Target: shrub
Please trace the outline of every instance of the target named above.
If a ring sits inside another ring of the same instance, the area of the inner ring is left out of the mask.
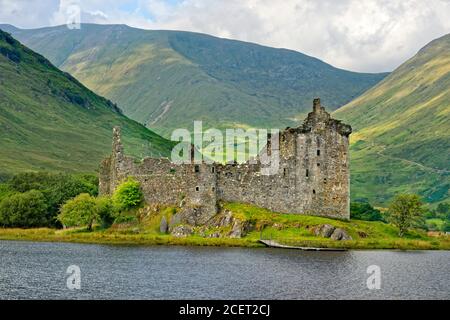
[[[14,194],[15,192],[11,189],[9,185],[4,183],[0,183],[0,201],[4,200],[3,199],[8,197]]]
[[[39,227],[46,226],[49,222],[47,212],[48,207],[46,203],[44,195],[40,192],[35,190],[32,190],[27,192],[14,194],[3,199],[0,203],[0,224],[9,227]]]
[[[450,232],[450,221],[446,221],[443,227],[443,231],[446,232]]]
[[[360,201],[358,202],[352,202],[350,205],[351,219],[354,219],[370,221],[384,221],[383,216],[382,216],[380,211],[374,208],[367,202]]]
[[[111,226],[115,219],[115,213],[114,206],[110,198],[108,197],[100,197],[96,199],[96,205],[98,217],[100,221],[103,228],[107,228],[107,227]]]
[[[57,223],[56,216],[58,213],[60,206],[68,200],[82,193],[87,193],[93,196],[98,195],[98,178],[94,175],[85,174],[81,175],[71,175],[59,173],[35,172],[28,173],[23,173],[15,175],[8,183],[10,189],[15,192],[26,192],[32,190],[38,190],[44,195],[48,208],[49,222],[49,226],[53,226]]]
[[[143,194],[141,190],[140,191],[140,186],[139,182],[134,179],[130,177],[125,181],[120,184],[116,189],[113,196],[113,202],[117,209],[121,211],[128,210],[135,208],[142,204],[143,200]]]
[[[77,196],[73,199],[67,201],[61,208],[61,212],[58,216],[58,219],[63,225],[71,227],[72,226],[79,226],[86,225],[88,226],[88,230],[92,230],[92,226],[95,220],[99,220],[98,213],[97,202],[95,198],[88,194],[84,193]]]

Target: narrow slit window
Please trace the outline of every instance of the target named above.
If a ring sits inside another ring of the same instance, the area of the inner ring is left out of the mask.
[[[284,168],[283,171],[283,176],[286,177],[287,173],[287,168]]]
[[[320,156],[320,149],[318,149],[317,152],[317,156]]]
[[[200,171],[200,166],[199,165],[195,165],[194,169],[195,173],[201,172]]]
[[[215,171],[215,167],[212,167],[211,170],[212,173],[216,172]]]
[[[313,190],[313,194],[316,194],[316,192],[314,188]]]
[[[306,177],[309,177],[309,169],[306,169]]]
[[[196,186],[195,190],[198,192],[200,190],[199,186]]]

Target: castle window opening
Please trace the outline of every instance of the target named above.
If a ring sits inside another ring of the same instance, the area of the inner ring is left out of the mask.
[[[313,194],[316,194],[316,192],[314,188],[313,190]]]
[[[199,186],[196,186],[195,190],[198,192],[200,190]]]
[[[320,167],[320,163],[317,163],[317,167]]]
[[[306,169],[306,177],[309,177],[309,169]]]
[[[216,172],[215,171],[215,167],[212,167],[211,170],[212,173]]]
[[[283,171],[283,176],[286,177],[287,173],[287,168],[284,168]]]
[[[215,187],[212,187],[212,191],[214,192],[215,191]]]
[[[195,165],[194,169],[195,173],[199,173],[200,171],[200,166],[199,165]]]
[[[320,149],[318,149],[317,152],[317,156],[320,156]]]

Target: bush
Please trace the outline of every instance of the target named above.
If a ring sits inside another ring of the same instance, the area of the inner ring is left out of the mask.
[[[443,227],[443,231],[446,232],[450,232],[450,221],[446,221]]]
[[[47,211],[48,207],[46,203],[44,195],[40,192],[35,190],[32,190],[27,192],[14,194],[3,199],[0,203],[0,224],[7,227],[41,227],[49,224]]]
[[[8,197],[14,194],[15,192],[11,189],[9,185],[4,183],[0,183],[0,201],[4,200],[3,199]]]
[[[101,223],[101,227],[109,227],[113,222],[115,218],[114,211],[114,207],[110,198],[108,197],[101,197],[97,198],[85,193],[79,195],[73,199],[67,201],[61,208],[61,212],[58,216],[58,220],[64,225],[69,227],[76,226],[81,226],[88,225],[88,230],[92,230],[93,223],[96,222]]]
[[[113,196],[113,202],[116,207],[119,211],[129,210],[137,207],[141,205],[143,201],[143,194],[141,190],[140,191],[140,186],[139,182],[134,179],[130,177],[125,181],[120,184],[116,189]]]
[[[115,214],[114,206],[110,198],[108,197],[100,197],[96,199],[97,214],[103,228],[106,228],[112,225],[116,217]]]
[[[68,200],[82,193],[86,193],[95,196],[98,194],[98,179],[96,176],[87,174],[81,175],[72,175],[57,173],[38,172],[36,173],[32,172],[30,173],[23,173],[15,175],[9,182],[9,188],[15,192],[26,192],[32,190],[38,190],[44,195],[48,208],[49,222],[49,226],[53,226],[57,223],[56,216],[58,213],[60,206]]]
[[[95,198],[88,194],[84,193],[79,195],[73,199],[67,201],[61,208],[61,212],[58,216],[58,220],[64,225],[69,227],[76,226],[88,225],[88,230],[92,230],[92,226],[95,220],[99,220],[97,206],[97,202]]]
[[[351,219],[363,220],[370,221],[384,221],[383,217],[380,211],[374,208],[367,202],[359,201],[361,202],[352,202],[350,205]]]

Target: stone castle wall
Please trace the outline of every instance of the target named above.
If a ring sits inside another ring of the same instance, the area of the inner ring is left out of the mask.
[[[279,170],[273,175],[261,175],[262,165],[260,161],[256,163],[230,164],[189,164],[175,165],[167,159],[157,159],[147,158],[138,163],[132,158],[124,155],[120,139],[120,129],[114,128],[113,154],[102,162],[100,173],[100,193],[110,195],[117,185],[128,176],[133,176],[140,182],[147,202],[160,204],[192,207],[196,208],[198,214],[195,223],[203,223],[217,213],[218,201],[249,203],[275,211],[285,213],[319,215],[349,220],[349,138],[351,127],[331,118],[317,98],[314,102],[314,108],[302,125],[296,128],[288,128],[278,136],[280,161]]]

